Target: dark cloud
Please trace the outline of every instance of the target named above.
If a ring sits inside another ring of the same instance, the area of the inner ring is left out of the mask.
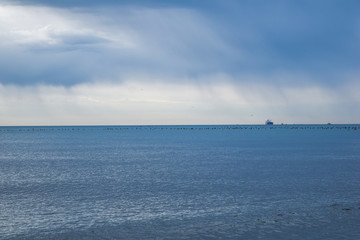
[[[28,6],[41,6],[60,7],[74,15],[86,13],[87,17],[79,16],[84,29],[80,29],[76,26],[71,31],[49,32],[46,36],[57,43],[51,44],[42,41],[17,44],[11,51],[6,45],[0,47],[3,56],[0,60],[0,83],[26,84],[41,83],[68,85],[101,79],[117,81],[131,74],[176,76],[185,77],[189,76],[194,77],[222,73],[234,76],[255,75],[260,79],[278,74],[293,75],[305,75],[318,83],[336,83],[344,76],[358,71],[360,64],[360,45],[360,18],[358,14],[360,7],[360,1],[284,1],[132,1],[115,1],[67,0],[59,1],[31,0],[23,1],[17,0],[17,4]],[[127,42],[118,43],[113,35],[120,34],[130,34],[129,44],[135,46],[126,46]],[[85,11],[73,11],[72,7],[88,9]],[[82,31],[87,28],[92,31]]]
[[[100,44],[109,43],[110,41],[104,38],[94,36],[90,35],[82,34],[65,34],[67,35],[56,36],[56,35],[53,37],[59,38],[64,45],[77,46],[82,45],[80,46],[89,45],[93,45]]]

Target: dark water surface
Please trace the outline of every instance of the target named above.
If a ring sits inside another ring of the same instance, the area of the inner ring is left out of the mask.
[[[295,125],[273,126],[140,126],[56,127],[0,127],[0,239],[360,239],[360,125]]]

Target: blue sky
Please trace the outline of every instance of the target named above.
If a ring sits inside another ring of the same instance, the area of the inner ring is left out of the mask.
[[[289,1],[234,1],[230,0],[190,1],[146,1],[76,0],[70,1],[30,0],[0,1],[0,125],[139,124],[262,124],[268,117],[278,123],[358,123],[360,118],[360,57],[360,2],[348,0]]]

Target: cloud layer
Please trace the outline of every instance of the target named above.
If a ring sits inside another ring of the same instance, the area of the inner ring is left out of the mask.
[[[265,118],[272,118],[279,122],[301,122],[305,123],[336,122],[356,122],[360,115],[352,109],[360,107],[356,91],[359,87],[360,47],[360,3],[356,1],[273,1],[184,1],[180,3],[165,1],[110,1],[44,1],[40,0],[22,1],[0,1],[0,125],[83,124],[159,124],[262,123]]]
[[[189,84],[162,82],[151,83],[133,79],[120,83],[96,83],[75,85],[71,87],[51,86],[46,85],[22,87],[18,86],[6,86],[0,85],[0,116],[4,125],[13,125],[14,121],[18,125],[79,125],[83,124],[94,125],[108,124],[112,125],[121,124],[127,125],[150,124],[262,124],[264,120],[270,117],[277,123],[327,123],[330,119],[334,122],[356,123],[356,119],[360,118],[360,113],[356,110],[360,103],[359,93],[360,85],[344,86],[336,91],[315,86],[311,86],[299,88],[286,87],[282,88],[272,87],[262,84],[235,84],[231,81],[223,81],[225,77],[221,76],[222,81],[213,81],[213,83]],[[334,112],[338,113],[335,117]]]
[[[209,27],[209,23],[194,11],[185,9],[148,9],[122,8],[115,11],[110,9],[100,10],[72,10],[33,6],[1,6],[0,10],[1,14],[0,28],[2,33],[0,46],[4,57],[1,63],[2,68],[0,78],[2,83],[25,84],[30,84],[42,83],[60,85],[68,85],[101,79],[119,81],[126,75],[141,73],[151,75],[168,75],[172,76],[207,73],[212,68],[220,68],[226,64],[221,61],[224,57],[233,55],[230,47]]]

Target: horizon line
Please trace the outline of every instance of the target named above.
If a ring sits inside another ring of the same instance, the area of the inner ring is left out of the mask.
[[[325,125],[329,126],[334,125],[360,125],[360,123],[283,123],[270,125],[262,124],[247,124],[236,123],[232,124],[118,124],[120,125],[114,124],[91,124],[77,125],[79,124],[73,125],[0,125],[0,127],[135,127],[168,126],[269,126],[267,127],[275,126],[279,126],[300,125]]]

